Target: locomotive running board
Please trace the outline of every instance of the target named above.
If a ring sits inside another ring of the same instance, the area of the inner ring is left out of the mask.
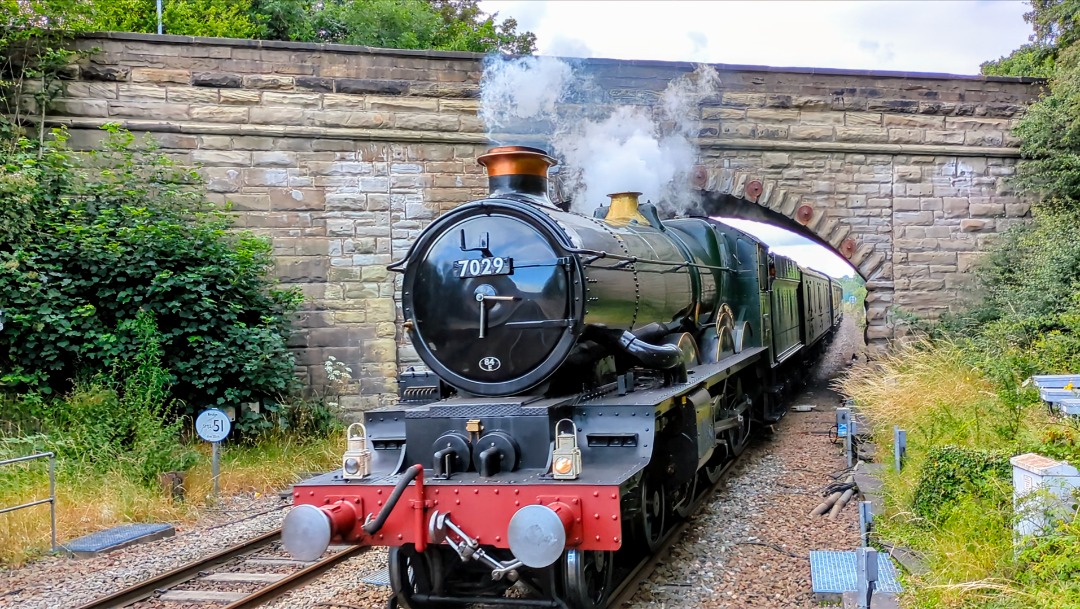
[[[715,362],[692,367],[687,370],[687,382],[651,389],[639,390],[620,395],[607,394],[580,401],[580,405],[617,405],[621,406],[644,405],[655,405],[657,413],[665,412],[675,405],[675,399],[700,387],[708,388],[730,377],[758,361],[768,349],[764,347],[754,347]]]

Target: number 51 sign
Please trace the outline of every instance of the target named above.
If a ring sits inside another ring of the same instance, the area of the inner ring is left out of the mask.
[[[231,423],[227,414],[220,409],[209,409],[202,412],[196,419],[195,426],[197,434],[204,440],[212,443],[212,464],[213,496],[217,498],[219,490],[218,478],[220,473],[219,442],[228,436],[231,429]]]

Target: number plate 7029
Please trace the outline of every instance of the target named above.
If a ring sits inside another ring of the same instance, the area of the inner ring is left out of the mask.
[[[455,261],[453,267],[454,272],[458,277],[463,278],[497,275],[508,275],[513,273],[513,262],[512,258],[506,257],[488,257],[479,259],[461,260]]]

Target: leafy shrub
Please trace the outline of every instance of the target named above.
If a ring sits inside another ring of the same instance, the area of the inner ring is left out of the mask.
[[[86,381],[78,383],[65,399],[44,399],[35,394],[1,403],[0,418],[19,422],[19,434],[11,434],[4,446],[10,450],[18,448],[55,451],[62,462],[71,467],[78,465],[104,471],[119,470],[148,485],[154,483],[160,473],[187,469],[195,463],[198,454],[181,443],[183,420],[170,416],[169,373],[162,366],[161,337],[151,314],[142,312],[123,326],[133,336],[132,359],[116,365],[110,374],[97,374]]]
[[[1005,483],[1012,474],[1008,458],[1004,453],[947,445],[933,448],[929,451],[920,473],[920,477],[915,489],[912,508],[916,514],[933,522],[937,522],[949,515],[949,511],[962,497],[969,496],[986,499],[999,504],[1008,500],[1009,494],[1003,491]]]
[[[172,396],[186,402],[190,413],[204,405],[231,405],[288,392],[294,382],[293,359],[285,344],[290,330],[289,317],[301,299],[298,292],[273,288],[271,248],[265,239],[231,231],[231,218],[209,206],[193,172],[180,171],[148,144],[137,145],[130,133],[113,128],[101,151],[84,159],[65,148],[63,132],[57,132],[55,141],[40,144],[41,159],[34,144],[24,143],[0,167],[0,182],[23,180],[32,198],[33,218],[0,226],[17,237],[0,245],[0,305],[8,320],[0,338],[0,384],[15,390],[34,390],[46,394],[67,391],[83,371],[108,370],[134,358],[140,345],[130,322],[142,311],[152,312],[161,334],[163,365],[168,372]]]

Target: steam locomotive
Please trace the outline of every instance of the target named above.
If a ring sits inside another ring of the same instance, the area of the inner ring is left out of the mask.
[[[835,281],[773,253],[755,237],[702,216],[660,221],[655,206],[639,203],[636,193],[619,193],[591,217],[563,210],[548,198],[548,171],[555,160],[534,147],[498,147],[477,159],[488,171],[490,195],[445,213],[421,233],[404,259],[390,267],[402,273],[403,325],[430,373],[403,374],[400,404],[366,412],[363,423],[351,425],[341,469],[294,486],[294,507],[283,523],[284,546],[298,559],[314,560],[332,541],[388,546],[393,603],[417,609],[483,604],[593,609],[603,607],[613,592],[618,565],[654,550],[677,519],[686,516],[697,493],[718,480],[723,466],[745,448],[753,430],[783,417],[782,393],[801,379],[840,323],[840,287]],[[517,582],[534,598],[507,598],[506,591]]]

